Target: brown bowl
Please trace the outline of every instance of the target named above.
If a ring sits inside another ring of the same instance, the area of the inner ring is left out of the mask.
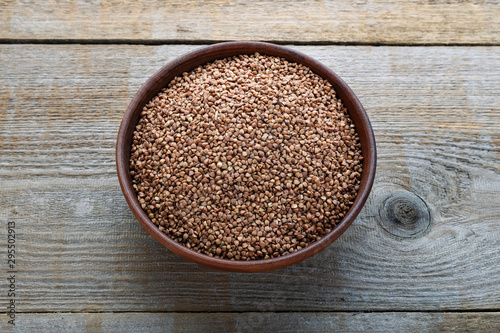
[[[196,263],[209,267],[234,272],[261,272],[278,269],[301,262],[324,249],[339,237],[352,223],[362,208],[370,192],[374,180],[376,167],[376,151],[374,134],[367,115],[358,99],[349,87],[334,73],[326,66],[306,55],[283,46],[259,42],[230,42],[217,44],[196,50],[172,61],[164,66],[144,83],[131,102],[126,111],[121,124],[118,135],[116,153],[117,172],[122,191],[128,204],[136,217],[147,231],[157,240],[166,247],[177,254]],[[335,229],[321,239],[296,252],[276,258],[246,261],[242,261],[214,258],[190,249],[176,242],[160,231],[156,225],[152,223],[138,202],[132,183],[129,167],[129,162],[133,133],[138,122],[143,107],[166,86],[175,77],[196,67],[218,59],[244,54],[252,54],[256,52],[272,56],[282,57],[289,61],[303,64],[332,84],[337,94],[347,109],[359,136],[363,158],[363,171],[359,189],[356,199],[347,214]]]

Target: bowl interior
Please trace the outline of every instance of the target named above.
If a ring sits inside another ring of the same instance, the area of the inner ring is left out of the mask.
[[[127,202],[136,217],[147,231],[164,246],[181,256],[199,264],[209,267],[228,271],[241,272],[262,272],[282,268],[299,262],[311,256],[324,249],[341,235],[349,226],[357,216],[364,204],[370,192],[374,180],[376,164],[376,152],[374,134],[367,115],[358,99],[349,87],[331,70],[309,56],[285,47],[267,43],[253,42],[232,42],[217,44],[196,50],[177,59],[167,64],[146,81],[141,87],[129,105],[124,116],[119,130],[116,153],[117,171],[120,184]],[[347,214],[335,229],[318,241],[296,252],[276,258],[261,260],[240,261],[215,258],[194,251],[176,242],[160,231],[157,226],[152,223],[140,206],[132,186],[129,164],[133,133],[138,122],[143,107],[166,86],[175,77],[214,60],[244,54],[252,54],[256,52],[272,56],[282,57],[289,61],[299,63],[307,66],[314,72],[330,82],[346,108],[356,128],[360,141],[363,160],[363,169],[359,191],[352,206]]]

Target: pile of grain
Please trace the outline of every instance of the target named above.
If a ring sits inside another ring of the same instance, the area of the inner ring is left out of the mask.
[[[138,200],[149,217],[166,235],[189,248],[214,257],[238,260],[266,259],[295,252],[316,241],[335,228],[352,205],[359,188],[362,160],[358,135],[344,107],[330,84],[306,67],[280,58],[255,54],[218,60],[177,77],[144,108],[134,134],[130,162],[131,173]]]

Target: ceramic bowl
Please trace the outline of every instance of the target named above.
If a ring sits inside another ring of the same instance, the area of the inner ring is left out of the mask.
[[[170,250],[181,256],[198,264],[217,269],[236,272],[261,272],[283,268],[300,262],[323,250],[338,238],[352,223],[362,208],[371,190],[375,175],[376,163],[376,152],[375,139],[369,119],[363,107],[353,92],[344,81],[330,69],[314,59],[304,54],[283,46],[259,42],[231,42],[217,44],[195,50],[168,63],[146,81],[141,87],[129,105],[124,115],[119,131],[116,149],[117,172],[122,191],[131,210],[142,225],[153,237]],[[163,233],[150,220],[139,204],[133,187],[129,167],[129,163],[133,132],[139,120],[142,109],[163,88],[175,77],[214,60],[244,54],[252,54],[256,52],[262,54],[284,58],[289,61],[302,64],[310,68],[314,72],[330,82],[349,113],[359,136],[363,158],[363,171],[358,194],[352,206],[346,215],[336,228],[319,240],[296,252],[275,258],[258,260],[240,261],[216,258],[196,252],[173,240]]]

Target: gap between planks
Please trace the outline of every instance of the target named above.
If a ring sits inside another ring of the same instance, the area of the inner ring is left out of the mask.
[[[0,44],[36,44],[61,45],[65,44],[96,45],[154,45],[208,45],[226,42],[237,41],[235,40],[187,40],[165,39],[160,40],[134,39],[18,39],[0,38]],[[401,47],[491,47],[500,46],[500,42],[492,43],[421,43],[417,42],[411,43],[372,42],[352,42],[330,41],[291,41],[269,40],[254,40],[257,41],[271,43],[279,45],[319,46],[378,46]]]
[[[493,313],[500,314],[500,308],[498,309],[467,309],[461,310],[457,309],[445,310],[420,310],[412,311],[397,309],[371,310],[341,310],[321,311],[311,310],[289,311],[286,310],[282,311],[278,310],[270,311],[223,311],[184,311],[180,310],[172,311],[120,311],[87,311],[89,310],[81,311],[16,311],[16,315],[23,314],[95,314],[97,313],[102,314],[250,314],[254,313],[267,314],[292,314],[296,313],[313,314],[368,314],[372,313],[377,314],[400,313],[409,314],[440,314],[449,313],[453,314],[482,313]]]

